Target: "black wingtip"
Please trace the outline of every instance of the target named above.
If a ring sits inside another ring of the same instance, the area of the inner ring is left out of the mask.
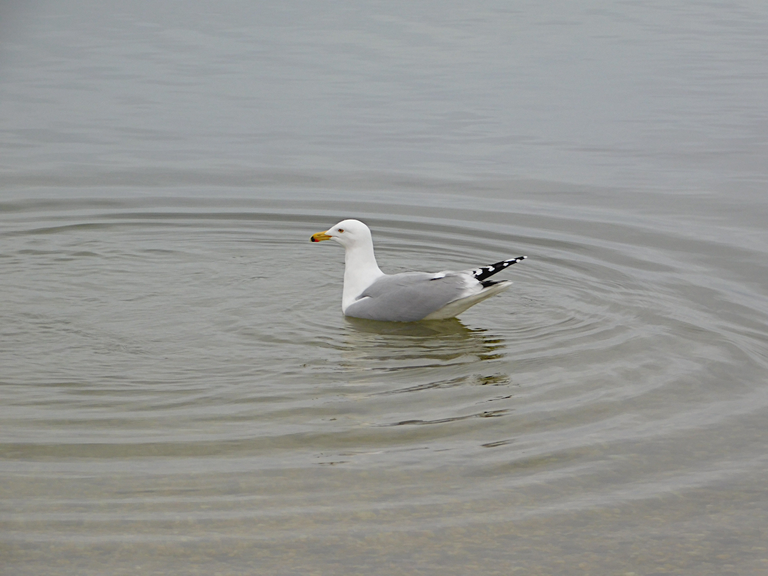
[[[526,255],[517,257],[498,262],[488,266],[484,266],[474,270],[472,275],[480,282],[504,269],[525,259],[528,259]]]

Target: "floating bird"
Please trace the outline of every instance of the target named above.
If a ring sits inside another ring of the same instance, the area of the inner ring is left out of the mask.
[[[345,269],[341,311],[347,316],[372,320],[405,322],[446,319],[455,317],[474,305],[508,288],[513,282],[506,280],[496,281],[487,278],[526,258],[522,256],[501,261],[491,265],[460,271],[444,271],[435,273],[419,272],[408,272],[389,275],[382,272],[376,263],[371,232],[367,225],[357,220],[347,218],[327,230],[310,236],[313,243],[332,239],[345,247]]]

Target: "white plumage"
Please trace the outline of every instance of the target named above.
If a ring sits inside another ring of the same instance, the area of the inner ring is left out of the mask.
[[[446,319],[456,316],[475,304],[506,289],[511,285],[511,281],[490,281],[486,278],[527,257],[522,256],[475,269],[459,271],[444,271],[436,273],[410,272],[388,275],[380,270],[376,261],[370,229],[363,223],[357,220],[350,219],[342,221],[325,231],[312,235],[311,241],[335,240],[345,248],[345,269],[341,311],[347,316],[384,321],[412,321]]]

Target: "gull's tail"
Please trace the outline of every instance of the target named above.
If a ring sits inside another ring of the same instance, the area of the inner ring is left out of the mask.
[[[527,258],[527,256],[522,256],[498,262],[488,266],[483,266],[472,271],[473,276],[480,282],[482,282],[491,276],[510,266]]]

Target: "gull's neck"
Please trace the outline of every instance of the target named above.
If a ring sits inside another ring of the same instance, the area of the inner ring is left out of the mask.
[[[342,301],[342,311],[345,312],[348,306],[355,302],[359,295],[378,278],[384,275],[377,265],[372,242],[368,241],[345,247],[345,268]]]

